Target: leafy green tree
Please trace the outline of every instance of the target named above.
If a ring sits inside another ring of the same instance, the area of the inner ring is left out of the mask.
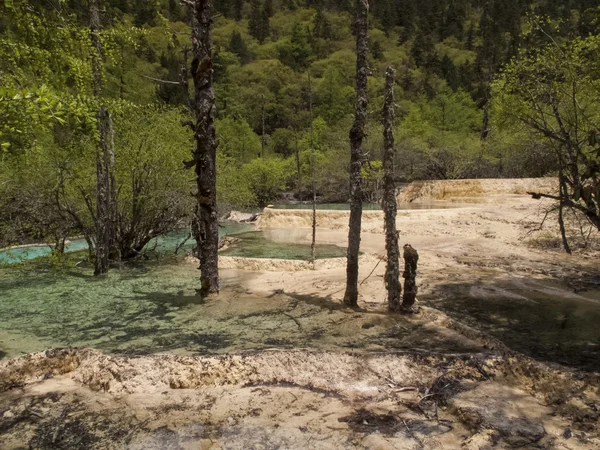
[[[523,124],[536,135],[539,141],[545,141],[553,148],[559,163],[560,190],[556,195],[545,195],[534,193],[534,197],[546,196],[558,200],[562,219],[562,207],[569,207],[581,212],[596,228],[600,229],[600,134],[597,127],[600,120],[600,108],[595,100],[600,84],[600,36],[591,36],[584,39],[580,38],[560,45],[554,40],[537,50],[524,51],[508,65],[493,87],[496,114],[504,120],[499,124],[513,127],[515,122]],[[561,221],[565,250],[569,250]]]
[[[344,79],[338,67],[334,65],[329,65],[325,71],[322,78],[315,91],[317,102],[316,113],[320,116],[324,118],[329,125],[334,125],[342,119],[352,113],[354,97],[354,90],[352,86],[348,84],[348,80]]]
[[[219,153],[233,161],[240,163],[249,162],[260,155],[261,147],[261,142],[260,138],[252,129],[244,119],[234,119],[227,117],[216,121],[216,128]]]
[[[293,172],[290,169],[290,165],[284,160],[273,158],[258,158],[243,166],[242,172],[250,188],[256,199],[258,206],[263,207],[278,198],[285,189],[287,180]]]

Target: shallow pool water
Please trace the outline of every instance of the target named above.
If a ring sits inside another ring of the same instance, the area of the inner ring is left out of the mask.
[[[32,245],[0,251],[0,264],[9,264],[21,261],[33,259],[51,254],[52,250],[51,245]],[[161,251],[167,251],[174,250],[188,235],[188,230],[178,230],[159,237],[147,244],[146,249],[151,249]],[[250,224],[230,222],[220,224],[219,232],[220,236],[234,234],[244,232],[253,229],[254,225]],[[84,239],[71,239],[65,246],[65,251],[68,252],[87,250],[88,246]],[[183,248],[188,248],[194,246],[194,241],[189,239]]]
[[[290,232],[287,240],[279,241],[271,238],[262,231],[255,231],[235,235],[240,241],[230,248],[223,250],[220,254],[224,256],[230,256],[256,258],[271,258],[295,260],[309,260],[311,257],[311,251],[310,244],[306,242],[295,242],[293,237]],[[345,257],[347,252],[346,248],[334,245],[320,244],[316,246],[315,253],[317,259],[321,259]]]
[[[233,270],[222,270],[222,290],[218,296],[206,300],[196,296],[195,288],[199,283],[199,274],[195,264],[184,263],[182,256],[171,256],[160,259],[126,264],[99,278],[92,277],[93,268],[85,264],[75,265],[77,258],[71,257],[66,267],[57,268],[42,260],[3,268],[0,273],[0,359],[51,348],[73,346],[93,347],[102,351],[134,355],[167,352],[187,354],[258,350],[268,348],[371,349],[422,349],[429,351],[479,352],[480,348],[442,333],[435,333],[430,327],[408,322],[400,316],[390,316],[384,311],[361,314],[342,308],[340,304],[324,298],[288,293],[253,294],[256,273]]]

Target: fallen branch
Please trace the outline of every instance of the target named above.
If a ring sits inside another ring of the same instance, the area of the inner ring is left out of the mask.
[[[142,77],[146,78],[159,83],[176,85],[180,85],[181,83],[177,81],[164,80],[152,77],[146,75],[142,75]]]
[[[288,317],[294,321],[298,327],[298,328],[302,328],[302,327],[298,320],[294,317],[287,313],[284,312],[280,313]]]

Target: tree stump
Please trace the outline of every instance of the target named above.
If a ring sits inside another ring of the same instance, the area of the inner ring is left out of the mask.
[[[403,248],[404,249],[403,256],[405,263],[405,269],[403,275],[404,280],[405,278],[403,300],[401,307],[401,312],[408,313],[415,313],[414,305],[417,293],[416,279],[417,269],[417,265],[419,257],[418,253],[410,244],[406,244]]]

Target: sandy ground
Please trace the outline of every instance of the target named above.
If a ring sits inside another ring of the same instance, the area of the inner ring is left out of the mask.
[[[280,316],[298,333],[327,335],[327,345],[314,349],[255,351],[215,356],[156,355],[133,358],[104,355],[91,349],[50,351],[0,362],[0,448],[271,449],[492,449],[505,448],[566,449],[600,449],[600,384],[597,374],[533,360],[506,344],[427,306],[447,297],[501,298],[507,302],[534,301],[537,294],[597,304],[600,300],[597,234],[590,234],[586,248],[576,217],[568,222],[576,253],[571,257],[559,251],[552,217],[539,227],[549,203],[534,202],[503,181],[493,202],[485,201],[454,209],[399,211],[398,222],[402,244],[409,243],[419,251],[420,314],[390,318],[385,311],[383,218],[381,212],[365,212],[363,223],[360,299],[357,311],[341,308],[346,267],[343,260],[320,261],[314,268],[307,263],[221,257],[223,289],[216,302],[235,302],[242,292],[257,300],[246,305],[249,314],[259,312],[261,299],[276,299],[284,307]],[[310,239],[310,211],[266,209],[258,225],[276,241],[301,242]],[[347,211],[318,211],[318,242],[345,245]],[[464,186],[451,192],[432,187],[418,188],[429,201],[464,203],[475,192]],[[347,342],[353,336],[370,344],[353,349]],[[287,328],[273,328],[274,340],[285,337]],[[383,329],[387,330],[386,339],[378,338]]]

